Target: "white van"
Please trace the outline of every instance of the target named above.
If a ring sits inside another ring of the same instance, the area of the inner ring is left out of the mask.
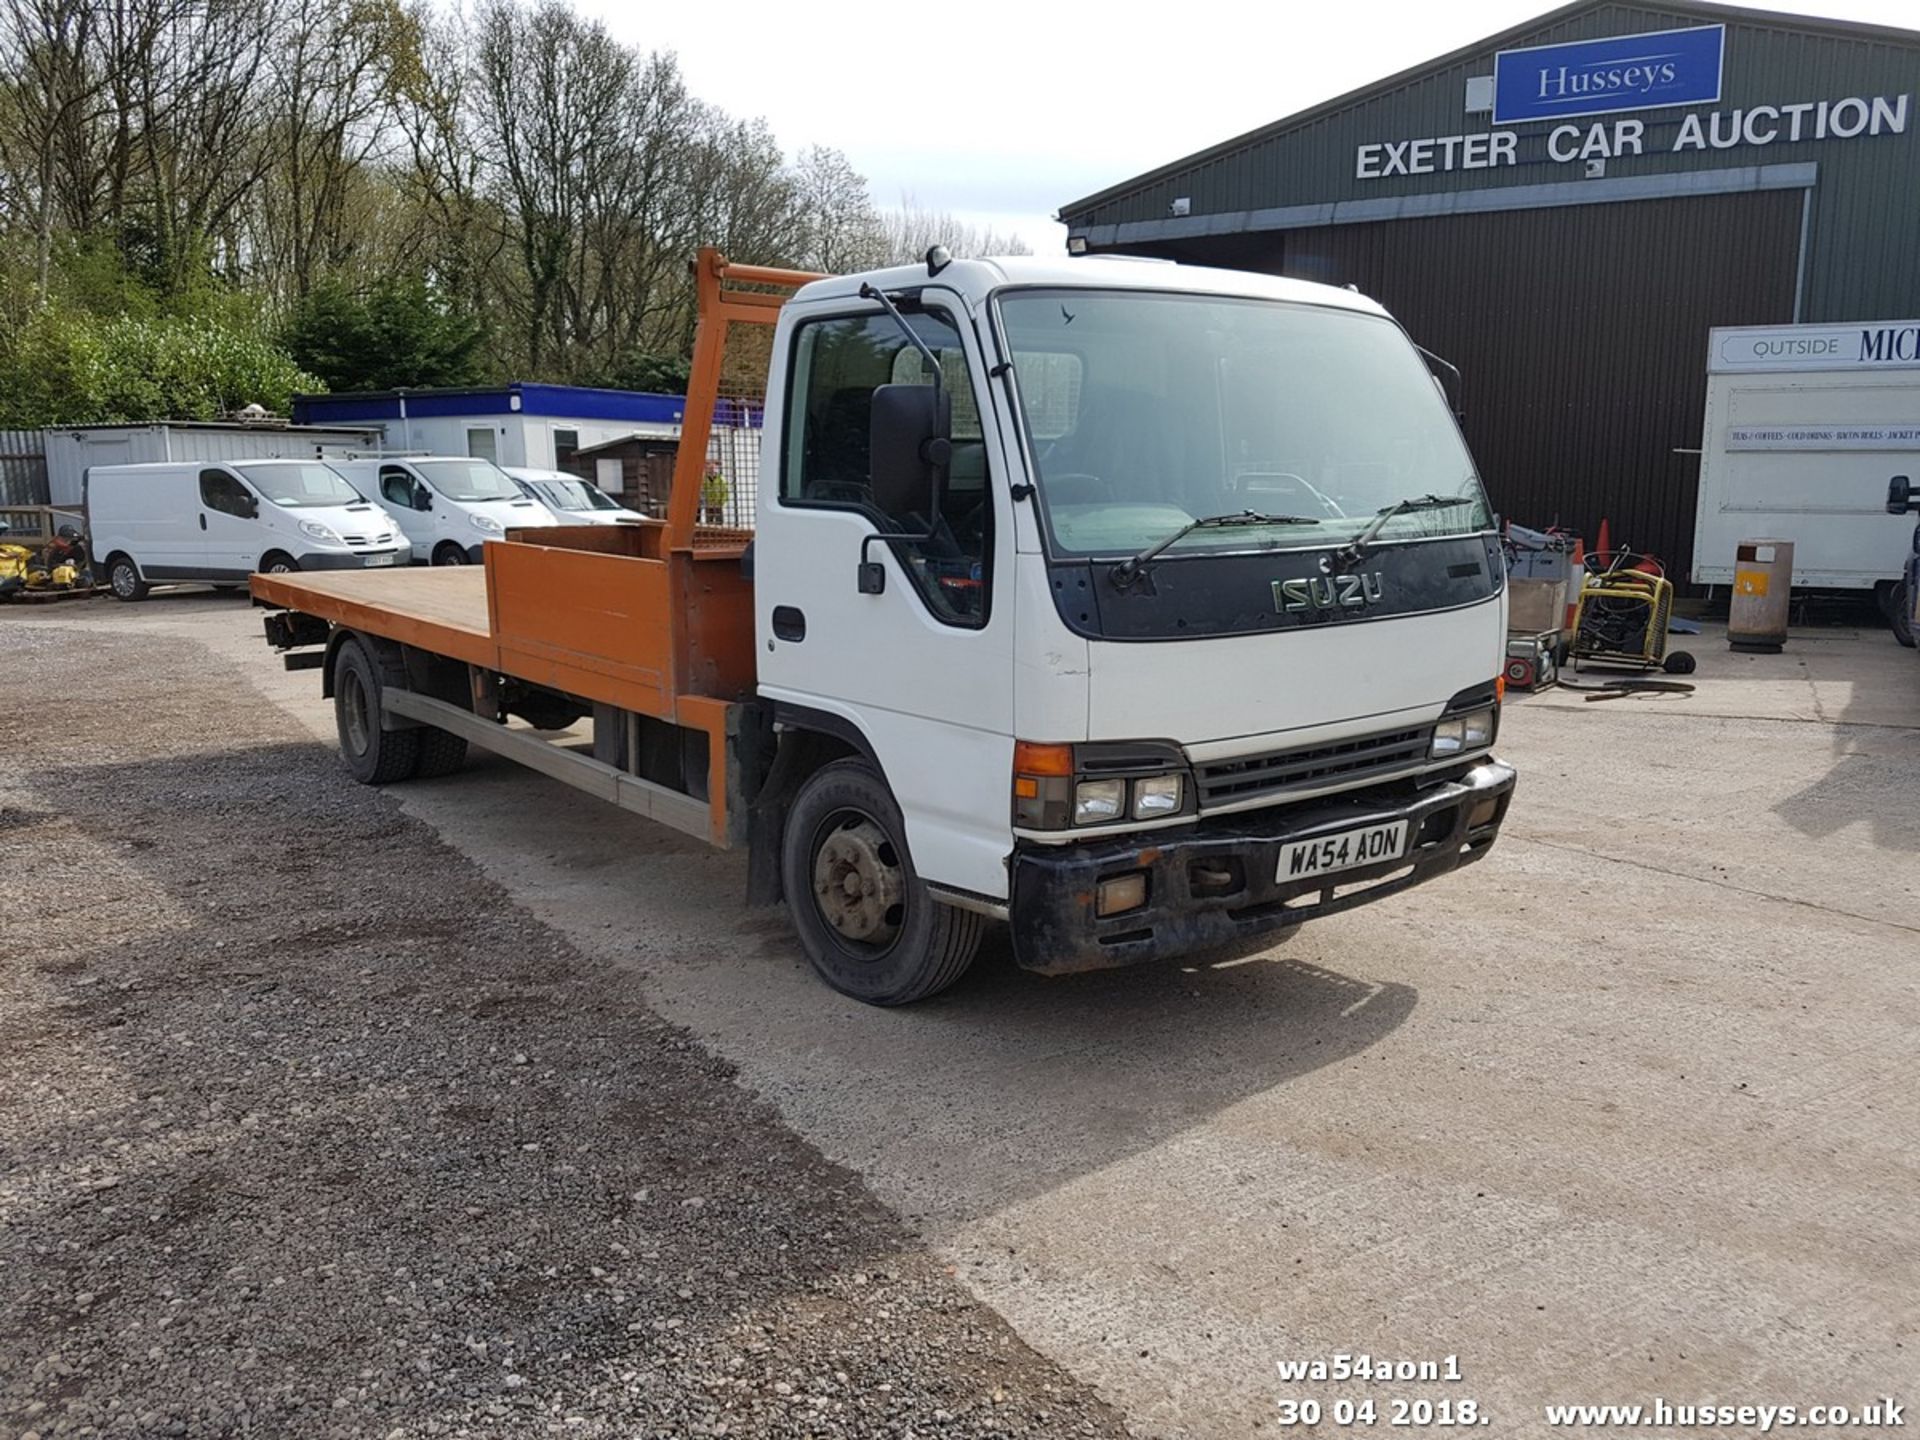
[[[560,523],[545,507],[526,497],[513,480],[490,460],[465,457],[410,457],[336,462],[338,468],[364,497],[384,505],[394,516],[412,544],[415,562],[438,565],[480,563],[485,540],[502,538],[508,530],[552,526]]]
[[[238,586],[252,573],[406,565],[412,559],[409,544],[387,511],[367,501],[329,465],[316,460],[264,460],[91,466],[82,477],[92,553],[118,599],[140,600],[154,583],[199,582]]]
[[[607,525],[642,522],[645,516],[621,504],[591,482],[562,471],[508,466],[503,468],[526,495],[551,511],[565,524]]]

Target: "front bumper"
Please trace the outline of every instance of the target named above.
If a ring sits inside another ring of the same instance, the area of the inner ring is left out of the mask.
[[[302,553],[295,557],[301,571],[354,570],[374,568],[396,568],[408,566],[411,559],[410,547],[402,546],[373,550],[351,551],[323,551]],[[369,556],[388,555],[394,557],[384,565],[369,565]]]
[[[1058,974],[1137,964],[1280,931],[1406,890],[1483,856],[1498,835],[1516,783],[1515,769],[1489,755],[1455,778],[1419,789],[1407,783],[1199,822],[1188,828],[1058,846],[1021,842],[1013,857],[1010,914],[1016,961],[1031,971]],[[1400,858],[1314,878],[1280,880],[1276,873],[1282,845],[1397,819],[1409,822],[1410,848]],[[1134,871],[1147,872],[1147,902],[1134,910],[1102,919],[1094,911],[1098,882]],[[1492,817],[1469,827],[1471,813],[1491,799]]]

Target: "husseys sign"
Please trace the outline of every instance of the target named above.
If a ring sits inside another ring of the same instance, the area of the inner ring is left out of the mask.
[[[1686,113],[1670,138],[1650,136],[1644,120],[1575,118],[1719,102],[1725,27],[1706,26],[1499,52],[1490,92],[1494,125],[1558,120],[1545,130],[1525,133],[1507,129],[1361,144],[1356,151],[1355,175],[1363,180],[1504,167],[1536,161],[1567,164],[1659,153],[1719,150],[1905,133],[1909,123],[1910,95],[1852,96]]]

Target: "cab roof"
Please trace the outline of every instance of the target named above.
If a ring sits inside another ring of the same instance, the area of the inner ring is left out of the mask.
[[[1114,256],[1024,257],[954,260],[931,280],[923,263],[819,280],[800,288],[793,300],[803,302],[854,297],[865,282],[893,292],[933,285],[953,289],[977,302],[993,292],[1010,287],[1121,289],[1274,300],[1352,310],[1373,315],[1388,314],[1382,305],[1359,292],[1307,281],[1243,271],[1180,264],[1168,261]]]

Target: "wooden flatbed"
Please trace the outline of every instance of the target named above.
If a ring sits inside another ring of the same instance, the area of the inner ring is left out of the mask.
[[[490,632],[486,578],[483,567],[447,567],[261,575],[252,580],[252,594],[264,603],[324,618],[347,627],[381,635],[468,663],[498,669],[498,650]]]

